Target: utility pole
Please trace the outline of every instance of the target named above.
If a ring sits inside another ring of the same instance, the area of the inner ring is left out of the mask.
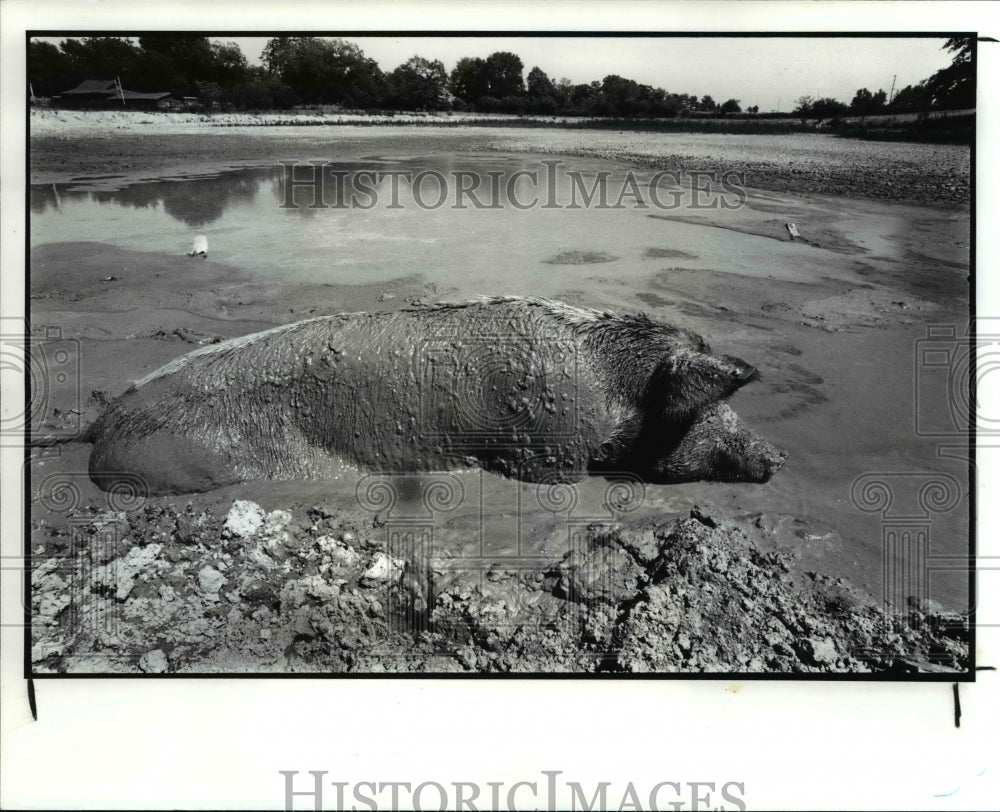
[[[897,76],[894,74],[893,78],[890,92],[887,104],[891,104],[894,93],[894,89],[896,81]]]
[[[121,96],[123,107],[127,106],[126,105],[125,99],[122,86],[120,81],[120,77],[116,76],[116,81],[117,87]]]

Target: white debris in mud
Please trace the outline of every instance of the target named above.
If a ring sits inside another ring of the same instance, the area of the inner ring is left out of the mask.
[[[929,618],[922,628],[885,640],[883,610],[845,582],[793,569],[789,556],[760,548],[751,536],[788,548],[800,546],[804,524],[701,508],[689,518],[617,526],[593,531],[586,548],[572,550],[557,564],[546,561],[536,573],[517,573],[497,565],[483,578],[476,572],[436,582],[430,601],[420,579],[408,577],[411,563],[397,558],[369,534],[370,517],[348,521],[335,513],[277,511],[264,517],[253,538],[239,545],[222,541],[223,517],[185,512],[196,532],[192,541],[173,543],[182,531],[176,511],[132,513],[127,530],[136,538],[165,537],[172,541],[135,547],[106,565],[83,569],[92,574],[75,588],[70,573],[94,559],[91,550],[80,550],[75,558],[38,558],[33,574],[35,617],[32,657],[36,668],[49,673],[379,672],[386,671],[592,671],[603,665],[624,672],[863,672],[896,669],[963,671],[967,655],[966,626],[948,616]],[[426,638],[421,627],[399,628],[401,612],[446,632]],[[78,617],[112,617],[114,625],[76,623]],[[269,551],[272,538],[285,538]]]
[[[329,559],[332,565],[338,567],[357,567],[361,557],[359,553],[339,539],[327,535],[318,537],[314,543],[319,552]]]
[[[166,656],[162,650],[158,649],[145,653],[139,660],[139,666],[141,670],[147,673],[164,673],[168,667],[168,661]]]
[[[263,532],[267,535],[272,535],[283,531],[286,525],[291,522],[292,518],[291,514],[287,511],[278,509],[268,513],[263,524]]]
[[[227,580],[219,571],[212,567],[206,566],[200,570],[198,575],[199,587],[207,599],[212,600],[219,600],[218,592]]]
[[[264,524],[266,515],[262,507],[251,501],[235,500],[226,520],[224,530],[232,536],[246,538],[254,535]]]
[[[362,585],[371,585],[393,581],[399,578],[403,571],[404,562],[390,557],[380,552],[375,555],[370,566],[362,575],[360,581]]]
[[[68,590],[68,584],[58,571],[61,563],[60,559],[52,558],[41,563],[32,579],[34,609],[36,618],[41,622],[49,626],[57,624],[57,617],[71,602],[71,596]]]
[[[140,573],[149,574],[154,572],[158,557],[163,548],[161,544],[156,543],[141,547],[132,547],[125,556],[102,567],[95,568],[93,579],[94,584],[115,588],[115,598],[120,601],[125,600],[131,592]]]
[[[821,638],[808,638],[803,642],[802,647],[804,651],[810,659],[818,665],[834,664],[838,659],[839,655],[835,644],[833,640],[827,637]]]
[[[36,663],[50,656],[57,656],[62,655],[65,647],[61,640],[48,640],[33,644],[31,649],[32,657],[32,661]]]

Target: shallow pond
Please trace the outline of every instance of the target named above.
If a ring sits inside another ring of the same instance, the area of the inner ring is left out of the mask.
[[[104,189],[114,178],[88,178],[72,183],[31,188],[31,243],[99,240],[125,248],[178,254],[191,249],[195,235],[205,235],[212,258],[256,275],[291,282],[371,283],[406,276],[434,261],[447,273],[448,257],[458,257],[465,265],[463,277],[481,263],[483,273],[505,258],[512,266],[536,249],[549,250],[567,241],[552,238],[553,230],[572,225],[562,206],[582,207],[595,183],[599,182],[593,207],[605,198],[609,217],[620,216],[633,204],[633,197],[619,201],[624,173],[604,166],[600,175],[532,159],[468,156],[460,158],[426,158],[240,168],[207,176],[158,179],[117,189]],[[504,248],[504,257],[482,251],[492,245]],[[675,199],[663,191],[661,200],[668,205]]]
[[[91,242],[174,257],[188,273],[198,261],[235,268],[247,282],[269,281],[289,285],[373,285],[419,276],[441,300],[488,294],[538,295],[614,310],[639,310],[704,333],[716,351],[745,357],[763,370],[765,382],[734,397],[733,408],[765,437],[790,451],[788,466],[766,485],[694,484],[650,487],[643,509],[682,512],[698,501],[752,513],[808,517],[817,526],[802,533],[802,559],[834,575],[848,575],[877,594],[885,555],[884,518],[852,503],[852,486],[867,472],[946,471],[967,488],[963,464],[937,458],[935,442],[912,432],[914,348],[937,313],[920,311],[912,320],[861,309],[847,294],[872,289],[869,278],[908,291],[914,281],[897,270],[911,245],[918,210],[760,194],[744,197],[725,181],[709,183],[701,200],[676,177],[634,173],[621,164],[588,159],[469,153],[376,156],[337,164],[225,168],[209,175],[158,178],[115,188],[115,177],[89,178],[31,189],[30,245]],[[499,547],[527,489],[487,476],[480,490]],[[968,507],[964,501],[934,523],[932,555],[957,556],[967,549]],[[926,275],[966,273],[945,260],[945,225],[927,219],[923,253]],[[606,481],[589,481],[579,487],[580,517],[605,517]],[[966,579],[958,572],[936,574],[932,596],[950,605],[962,605]],[[470,529],[481,517],[460,511],[448,521],[457,536],[479,545]],[[207,238],[208,259],[186,258],[199,234]],[[783,224],[794,220],[808,240],[790,241]],[[548,536],[557,518],[532,523],[533,533]],[[829,320],[802,318],[816,299]],[[342,496],[353,499],[354,484]]]

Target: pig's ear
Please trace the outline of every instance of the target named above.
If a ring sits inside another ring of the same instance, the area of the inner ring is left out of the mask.
[[[652,374],[647,389],[646,408],[669,422],[683,422],[691,420],[702,409],[729,396],[743,386],[759,377],[759,372],[748,363],[732,356],[720,356],[698,353],[683,353],[666,357],[657,366]]]

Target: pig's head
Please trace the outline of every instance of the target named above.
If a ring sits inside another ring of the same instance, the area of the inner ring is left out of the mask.
[[[743,386],[759,378],[757,368],[737,357],[711,354],[706,344],[698,347],[681,346],[661,357],[650,376],[638,414],[617,434],[613,456],[618,464],[635,472],[652,482],[672,483],[693,481],[766,482],[783,466],[787,454],[761,438],[743,423],[724,401]]]
[[[714,355],[707,351],[707,344],[704,351],[682,348],[670,353],[660,361],[653,371],[646,389],[645,410],[650,417],[656,417],[671,425],[690,422],[705,408],[734,394],[738,389],[760,377],[758,369],[738,357]]]
[[[669,483],[701,480],[766,483],[783,465],[787,454],[761,438],[743,423],[726,403],[718,402],[699,412],[679,438],[662,436],[660,448],[647,448],[649,459],[647,477],[652,481]]]
[[[737,357],[713,354],[705,342],[695,343],[676,342],[658,362],[649,379],[643,404],[644,426],[640,440],[644,447],[636,450],[645,457],[647,476],[650,480],[664,482],[697,481],[766,482],[783,465],[786,455],[746,427],[724,401],[744,386],[761,377],[754,366]]]
[[[618,320],[614,341],[603,347],[624,413],[613,434],[600,448],[592,463],[593,470],[628,470],[652,482],[720,481],[741,482],[765,482],[781,468],[787,455],[748,429],[724,402],[742,387],[760,378],[758,370],[751,364],[735,356],[714,354],[704,338],[686,329],[660,324],[643,317]]]

